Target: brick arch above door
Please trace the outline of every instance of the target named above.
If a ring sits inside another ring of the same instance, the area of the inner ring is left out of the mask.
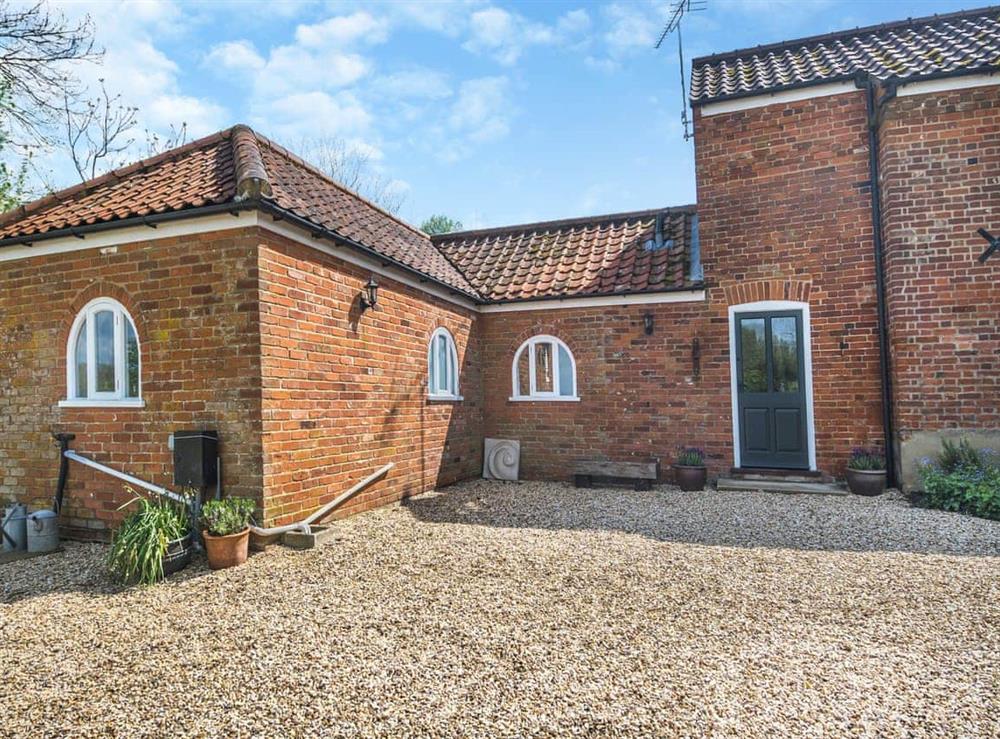
[[[811,281],[807,280],[785,279],[771,279],[765,280],[741,281],[723,285],[727,305],[737,305],[765,301],[790,301],[808,303],[811,286]]]

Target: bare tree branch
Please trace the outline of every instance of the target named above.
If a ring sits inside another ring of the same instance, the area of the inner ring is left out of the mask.
[[[179,127],[170,123],[170,135],[161,135],[146,129],[145,132],[146,143],[145,148],[146,152],[145,156],[151,157],[178,147],[186,143],[188,134],[186,122],[182,122]]]
[[[68,62],[99,59],[102,52],[95,50],[93,38],[94,28],[88,15],[73,24],[61,13],[52,13],[42,1],[27,6],[13,5],[7,0],[0,0],[0,85],[9,92],[9,104],[5,112],[11,122],[12,143],[22,146],[50,143],[53,131],[62,117],[65,100],[76,98],[80,93],[79,83],[68,70]]]
[[[405,193],[396,186],[392,179],[377,170],[375,160],[369,151],[357,146],[351,145],[342,138],[331,136],[303,139],[299,148],[304,158],[331,178],[390,213],[396,215],[405,201]]]
[[[93,99],[85,100],[74,108],[69,97],[64,98],[63,111],[65,124],[66,148],[82,181],[94,178],[101,172],[124,164],[128,156],[121,156],[127,152],[135,141],[132,132],[135,127],[138,108],[124,105],[120,94],[110,95],[102,78],[100,79],[101,94]]]

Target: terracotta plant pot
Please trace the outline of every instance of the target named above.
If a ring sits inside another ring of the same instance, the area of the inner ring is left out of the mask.
[[[857,470],[848,468],[846,475],[849,489],[853,493],[857,495],[868,496],[876,496],[881,494],[886,490],[886,470]]]
[[[223,536],[213,536],[203,531],[203,536],[207,555],[210,568],[215,570],[228,568],[242,564],[247,560],[250,529],[248,528],[239,533]]]
[[[690,492],[703,490],[707,480],[707,470],[705,466],[691,466],[674,464],[673,468],[675,472],[675,479],[681,490]]]

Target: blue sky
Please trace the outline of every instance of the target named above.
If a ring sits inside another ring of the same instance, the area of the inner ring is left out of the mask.
[[[422,3],[421,2],[155,2],[62,4],[67,15],[91,14],[106,55],[102,66],[76,70],[91,84],[100,77],[140,108],[143,127],[160,130],[184,120],[195,137],[244,121],[293,150],[307,137],[337,136],[371,155],[380,173],[406,194],[400,215],[415,224],[431,213],[444,212],[476,227],[694,202],[693,144],[682,139],[680,121],[681,98],[676,43],[652,49],[669,11],[669,2]],[[836,2],[821,0],[708,0],[708,10],[692,15],[683,28],[687,61],[693,56],[903,18],[976,6],[954,2]]]

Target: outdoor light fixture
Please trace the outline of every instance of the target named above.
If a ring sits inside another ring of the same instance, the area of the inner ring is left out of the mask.
[[[646,335],[651,335],[653,332],[654,326],[652,313],[647,313],[643,315],[644,330]]]
[[[378,293],[378,284],[373,275],[366,284],[360,300],[362,311],[373,308],[377,305]]]

